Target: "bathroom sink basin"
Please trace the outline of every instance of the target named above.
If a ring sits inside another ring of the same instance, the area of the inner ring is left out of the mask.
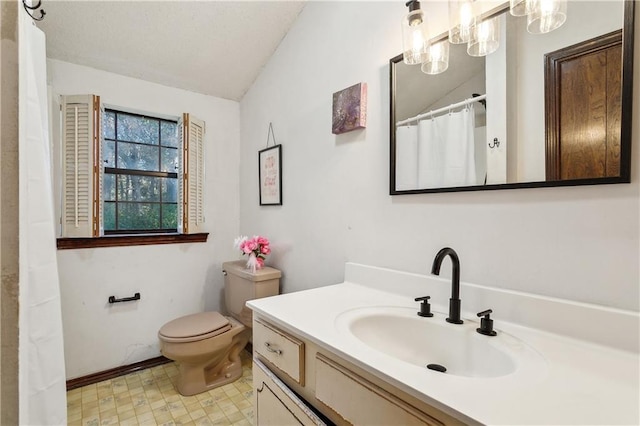
[[[354,337],[368,347],[400,361],[427,369],[433,370],[434,374],[447,374],[466,377],[493,378],[510,375],[531,361],[536,361],[539,366],[541,358],[535,351],[513,336],[499,331],[497,336],[489,337],[477,333],[478,322],[467,320],[461,326],[445,322],[446,315],[436,313],[434,317],[428,318],[416,316],[416,309],[397,307],[372,307],[356,309],[342,313],[336,319],[336,326],[342,332]],[[440,367],[444,367],[447,372],[442,372]]]

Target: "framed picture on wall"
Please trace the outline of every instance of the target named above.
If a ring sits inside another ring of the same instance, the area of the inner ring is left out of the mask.
[[[259,151],[259,205],[282,205],[282,145],[276,145]]]

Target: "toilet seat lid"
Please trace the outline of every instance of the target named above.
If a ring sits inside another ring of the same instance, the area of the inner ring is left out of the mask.
[[[192,314],[175,319],[167,323],[159,330],[159,334],[165,337],[175,339],[182,339],[202,337],[210,337],[221,333],[230,329],[229,320],[218,312],[204,312],[202,313]]]

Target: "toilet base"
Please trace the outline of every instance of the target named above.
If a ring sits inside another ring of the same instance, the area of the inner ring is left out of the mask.
[[[240,352],[244,349],[248,342],[251,333],[250,329],[246,329],[233,337],[232,345],[221,356],[214,359],[195,363],[182,361],[177,363],[179,372],[178,379],[176,386],[179,393],[184,396],[189,396],[201,393],[232,382],[236,380],[242,376],[242,362],[240,356]]]

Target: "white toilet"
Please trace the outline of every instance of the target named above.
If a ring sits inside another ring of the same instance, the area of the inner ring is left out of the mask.
[[[230,316],[224,316],[217,312],[205,312],[184,316],[171,321],[162,326],[158,333],[162,355],[178,363],[179,373],[177,388],[179,393],[186,396],[197,394],[234,381],[242,375],[242,368],[239,354],[244,348],[251,337],[252,311],[244,305],[246,301],[278,294],[281,272],[275,268],[266,267],[253,273],[246,269],[246,261],[223,262],[223,272],[225,276],[225,306]]]

